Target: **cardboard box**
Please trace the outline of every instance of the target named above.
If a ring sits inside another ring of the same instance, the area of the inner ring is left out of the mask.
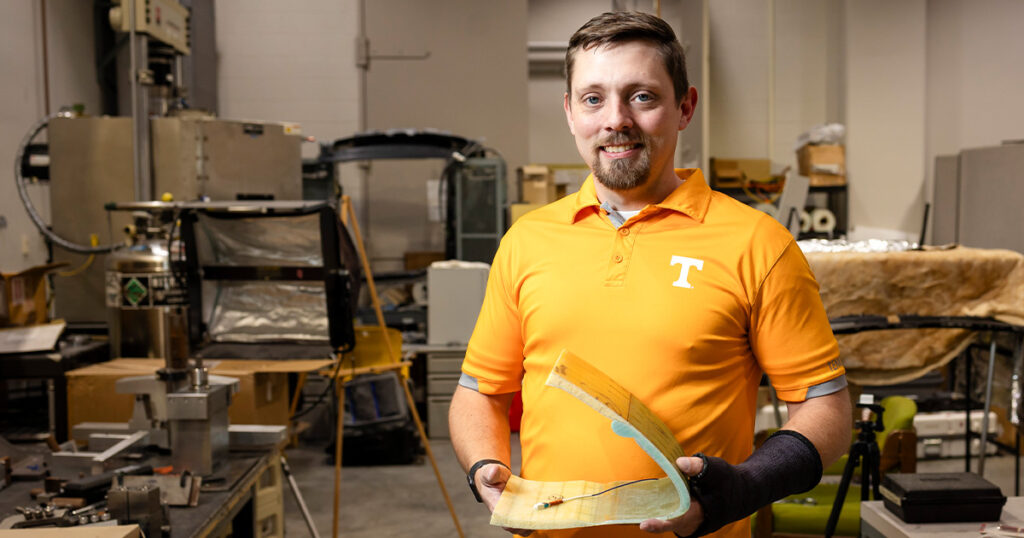
[[[771,161],[767,159],[749,159],[711,158],[711,186],[717,188],[741,187],[746,179],[764,179],[771,176]]]
[[[446,259],[444,251],[409,251],[404,253],[404,266],[405,270],[409,271],[428,268],[434,261],[442,261]]]
[[[53,263],[32,267],[17,273],[3,273],[0,284],[0,326],[25,326],[48,322],[46,287],[46,274],[55,269],[67,265],[66,263]]]
[[[289,406],[287,373],[313,371],[334,364],[329,360],[299,360],[277,361],[253,360],[208,360],[204,362],[212,374],[234,377],[240,379],[240,391],[233,396],[229,410],[229,419],[232,424],[255,424],[288,425]],[[69,428],[83,422],[126,422],[131,418],[134,398],[132,394],[118,394],[115,389],[115,382],[122,377],[152,375],[166,364],[162,359],[138,359],[122,358],[67,371],[68,417]]]
[[[844,146],[838,145],[803,145],[797,152],[798,170],[800,174],[809,177],[811,186],[834,186],[846,184],[845,152]]]
[[[553,175],[549,167],[538,165],[527,165],[520,168],[519,172],[521,201],[527,203],[544,204],[552,202],[557,199],[557,190]]]

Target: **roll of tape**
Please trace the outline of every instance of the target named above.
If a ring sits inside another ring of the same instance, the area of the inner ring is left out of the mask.
[[[814,232],[823,233],[831,233],[834,231],[836,224],[836,220],[835,216],[829,209],[819,208],[813,210],[811,214],[811,224]]]
[[[805,210],[800,210],[799,214],[800,224],[800,229],[801,233],[807,233],[811,231],[811,217],[809,213]]]

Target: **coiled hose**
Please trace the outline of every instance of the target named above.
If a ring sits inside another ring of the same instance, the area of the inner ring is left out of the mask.
[[[16,184],[19,196],[30,218],[39,231],[51,242],[69,251],[84,254],[99,254],[111,252],[121,245],[115,244],[85,246],[68,240],[58,235],[50,229],[36,210],[29,197],[25,184],[25,179],[21,174],[22,163],[26,149],[31,142],[42,130],[46,128],[52,119],[63,116],[67,113],[58,112],[45,117],[34,124],[19,145],[14,163],[14,169]]]

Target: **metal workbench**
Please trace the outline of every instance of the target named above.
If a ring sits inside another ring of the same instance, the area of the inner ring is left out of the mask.
[[[232,453],[224,469],[216,474],[224,474],[228,476],[226,483],[215,491],[202,490],[197,507],[171,507],[169,511],[172,538],[219,536],[230,526],[235,536],[256,536],[257,514],[253,501],[260,484],[260,479],[265,473],[280,465],[278,452],[268,452],[258,453]],[[24,481],[15,483],[0,491],[0,520],[16,513],[15,507],[34,504],[29,495],[30,489],[42,487],[42,481]],[[278,477],[274,487],[281,488],[281,482]]]

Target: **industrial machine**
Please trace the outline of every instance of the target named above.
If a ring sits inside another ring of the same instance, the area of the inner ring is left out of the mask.
[[[49,457],[50,471],[58,475],[96,474],[107,470],[118,454],[136,445],[151,445],[170,450],[174,467],[209,476],[226,457],[231,435],[227,414],[232,394],[238,390],[238,379],[207,375],[200,357],[189,363],[188,297],[182,273],[175,271],[171,258],[178,215],[174,211],[106,212],[104,207],[121,202],[148,202],[154,199],[295,199],[301,197],[301,140],[297,125],[220,120],[207,113],[185,109],[182,58],[190,52],[190,11],[174,0],[123,0],[115,2],[108,15],[112,27],[126,38],[120,62],[122,113],[130,111],[128,117],[91,117],[67,110],[36,123],[19,146],[15,170],[19,194],[36,227],[56,246],[52,258],[78,266],[78,275],[55,280],[56,314],[73,324],[107,321],[114,356],[163,358],[164,366],[156,374],[118,380],[117,392],[136,394],[132,419],[126,424],[78,424],[72,429],[77,440],[89,439],[89,452],[57,451]],[[26,174],[50,179],[52,227],[43,221],[25,192]],[[284,427],[263,427],[264,443],[272,445],[283,437]],[[43,128],[47,130],[47,145],[32,144]],[[125,242],[114,237],[114,229],[127,231]],[[251,442],[254,438],[251,426],[241,433]],[[106,231],[105,245],[97,238]]]
[[[232,394],[238,391],[239,381],[234,378],[208,375],[200,357],[189,367],[187,292],[182,275],[175,272],[170,258],[174,221],[170,211],[135,212],[135,224],[126,227],[131,245],[107,256],[106,301],[112,346],[116,356],[162,357],[166,365],[154,375],[121,378],[115,384],[117,392],[136,395],[132,418],[127,424],[84,423],[73,426],[73,438],[89,440],[90,449],[99,453],[59,452],[49,455],[51,470],[63,474],[88,471],[94,474],[105,471],[108,463],[121,451],[136,445],[150,445],[170,450],[173,467],[201,476],[211,475],[226,458],[229,445],[228,409]],[[268,444],[273,444],[283,433],[285,427],[267,427]]]
[[[51,476],[66,479],[85,477],[110,485],[108,473],[124,464],[122,456],[143,446],[168,450],[174,470],[196,477],[220,477],[231,471],[228,447],[267,448],[279,446],[285,440],[286,426],[229,425],[228,408],[239,387],[239,379],[210,375],[189,339],[192,321],[203,323],[202,304],[187,284],[202,285],[202,274],[187,275],[180,223],[192,230],[191,209],[216,207],[217,201],[272,204],[279,200],[302,200],[301,135],[297,124],[219,119],[210,113],[187,109],[182,58],[190,52],[190,11],[174,0],[115,0],[109,14],[110,25],[122,35],[118,49],[120,116],[88,116],[81,110],[65,110],[41,120],[24,137],[16,154],[15,177],[20,198],[34,224],[54,248],[51,258],[74,266],[74,275],[54,279],[55,313],[77,328],[109,327],[114,357],[154,357],[165,361],[156,374],[118,379],[116,391],[135,395],[132,418],[127,423],[83,423],[72,426],[74,439],[89,442],[86,451],[68,448],[45,456]],[[123,483],[109,489],[110,511],[117,519],[142,523],[150,535],[166,531],[167,518],[160,515],[161,496],[152,487]],[[299,281],[305,273],[319,275],[323,301],[338,284],[353,289],[336,255],[320,267],[298,269]],[[26,183],[36,178],[49,180],[51,224],[44,220],[27,194]],[[327,305],[328,313],[350,307],[348,300]],[[324,203],[310,211],[316,223],[323,219],[318,212]],[[353,339],[350,314],[346,319],[349,339]],[[173,205],[172,200],[191,201],[194,205]],[[35,140],[46,129],[46,144]],[[228,214],[238,208],[231,205],[221,207]],[[335,225],[338,216],[331,211],[330,224]],[[192,263],[200,258],[193,249]]]
[[[354,247],[332,206],[324,202],[281,201],[275,202],[244,201],[240,202],[128,202],[109,205],[111,210],[135,211],[132,245],[109,256],[107,302],[112,336],[123,354],[164,357],[164,367],[154,376],[129,377],[116,381],[116,391],[136,395],[132,419],[127,423],[84,423],[73,426],[74,439],[89,439],[92,453],[56,453],[50,456],[55,469],[101,471],[117,451],[142,443],[169,449],[174,467],[202,476],[212,474],[226,457],[229,444],[273,445],[282,438],[285,427],[229,426],[227,414],[231,396],[238,388],[238,379],[209,375],[203,367],[204,356],[267,357],[282,342],[284,353],[298,348],[301,357],[309,357],[311,350],[324,349],[323,356],[353,348],[354,295],[358,293],[360,275]]]
[[[254,199],[296,200],[302,197],[300,137],[293,134],[298,129],[293,125],[222,120],[203,113],[181,112],[172,117],[154,117],[149,120],[152,149],[152,192],[177,200],[221,200]],[[59,117],[51,120],[47,126],[49,147],[50,205],[53,216],[74,215],[75,219],[53,218],[52,232],[73,243],[88,244],[90,235],[106,236],[105,242],[119,242],[108,234],[133,224],[127,212],[107,213],[103,208],[109,202],[148,201],[153,197],[142,197],[133,182],[131,119],[119,117]],[[79,275],[54,281],[56,315],[72,323],[103,321],[105,288],[104,264],[94,262]],[[87,263],[89,254],[61,248],[53,251],[53,259],[78,267]]]
[[[105,293],[112,355],[116,357],[164,357],[172,369],[183,370],[188,357],[187,324],[187,295],[182,277],[172,270],[169,251],[172,242],[166,227],[154,226],[153,215],[141,211],[136,217],[136,224],[130,228],[130,246],[113,252],[107,257]]]
[[[110,202],[147,201],[171,198],[178,200],[222,200],[255,199],[296,200],[302,198],[301,134],[298,124],[221,119],[206,111],[187,109],[189,90],[183,65],[190,50],[190,11],[174,0],[121,0],[113,3],[108,21],[124,42],[118,49],[118,116],[91,116],[80,110],[63,110],[36,123],[19,146],[16,173],[19,194],[33,223],[55,248],[51,258],[80,270],[76,275],[54,279],[54,314],[75,326],[100,326],[105,320],[105,299],[104,255],[124,246],[118,231],[132,224],[129,213],[106,213],[103,206]],[[51,224],[46,222],[32,204],[24,187],[29,178],[49,179]],[[46,144],[35,140],[46,129]]]
[[[367,132],[321,145],[317,163],[330,163],[384,159],[445,159],[445,166],[441,176],[444,194],[445,258],[491,263],[505,229],[507,167],[504,159],[495,151],[467,138],[430,130],[397,129],[380,132]]]

